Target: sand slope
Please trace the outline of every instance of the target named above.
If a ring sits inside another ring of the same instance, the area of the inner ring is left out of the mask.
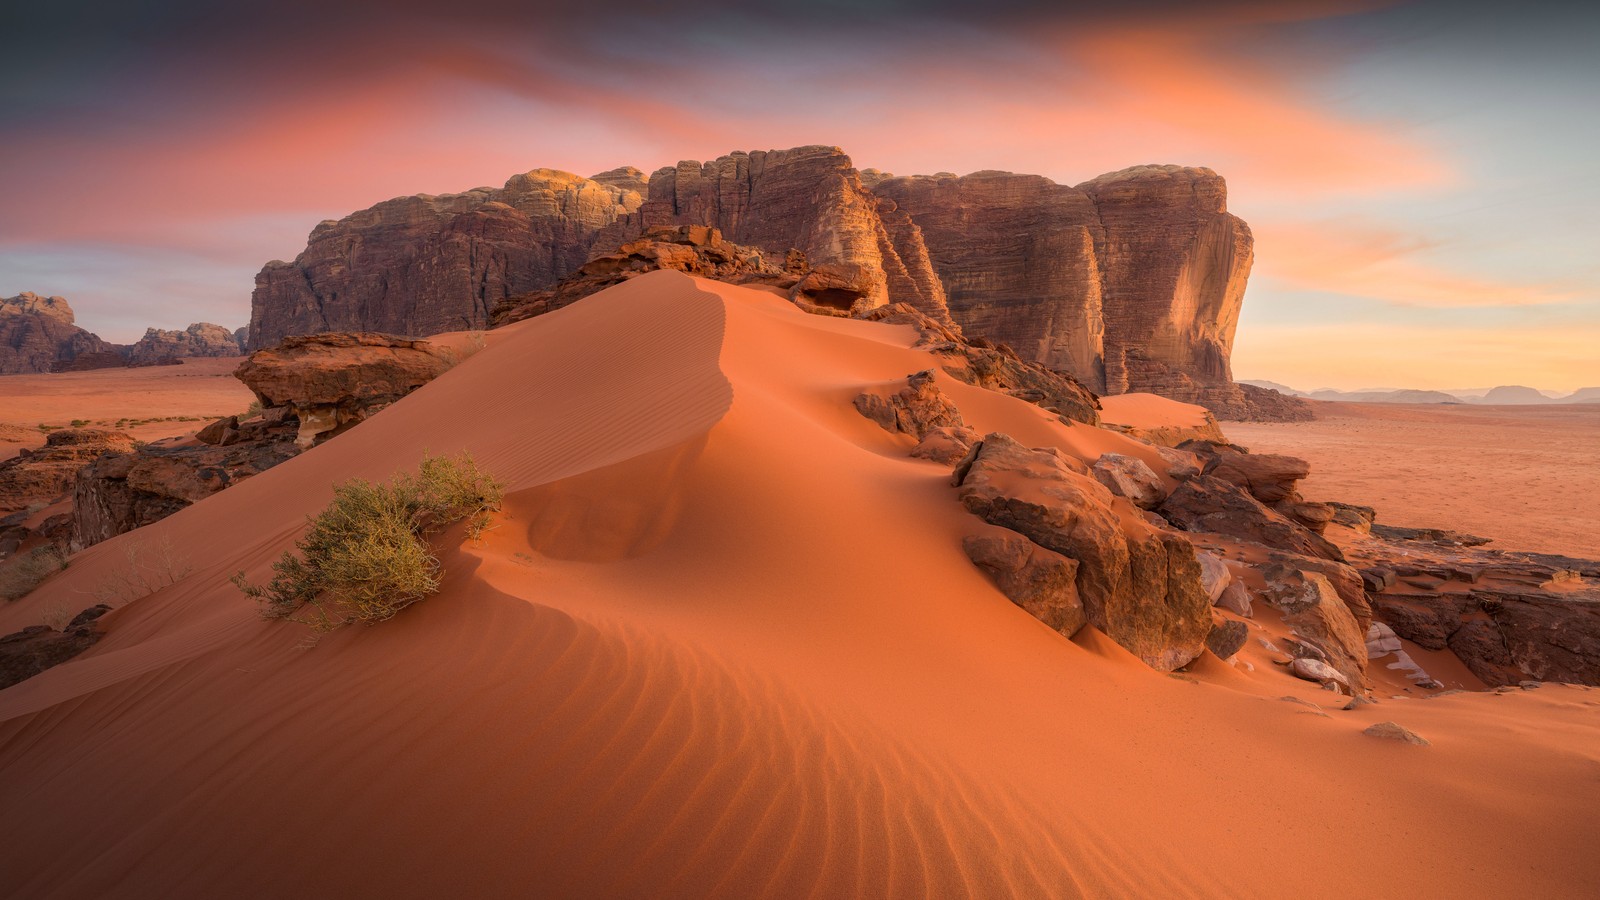
[[[943,468],[904,456],[907,444],[858,415],[848,401],[860,390],[936,364],[903,328],[807,316],[773,296],[659,272],[491,336],[491,347],[342,437],[139,532],[91,548],[45,590],[0,612],[4,630],[114,575],[132,545],[170,541],[193,565],[179,582],[112,613],[108,638],[83,657],[0,694],[0,879],[16,896],[370,896],[905,897],[1505,895],[1581,896],[1600,876],[1590,837],[1600,803],[1600,692],[1569,688],[1386,703],[1325,717],[1277,696],[1332,697],[1266,666],[1232,668],[1208,656],[1189,677],[1156,674],[1092,631],[1069,643],[1012,606],[964,558],[959,539],[982,526],[958,507]],[[385,477],[422,456],[466,447],[510,484],[506,515],[484,541],[446,552],[445,590],[386,625],[336,634],[306,649],[303,628],[261,621],[225,579],[241,567],[259,576],[341,477]],[[1110,432],[1062,425],[1034,406],[942,379],[971,424],[1082,454],[1147,451]],[[1435,741],[1419,749],[1362,736],[1360,728],[1393,718]]]

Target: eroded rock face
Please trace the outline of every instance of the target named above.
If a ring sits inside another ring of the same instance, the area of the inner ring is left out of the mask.
[[[933,371],[924,371],[907,376],[905,386],[890,392],[863,392],[855,398],[854,405],[860,413],[891,433],[909,434],[920,441],[937,429],[956,429],[965,427],[959,408],[938,389]]]
[[[1364,688],[1367,663],[1366,636],[1367,628],[1360,624],[1326,577],[1319,573],[1303,571],[1275,564],[1263,573],[1268,586],[1262,598],[1283,612],[1284,622],[1292,628],[1302,644],[1308,644],[1317,651],[1313,657],[1331,666],[1341,674],[1343,683],[1358,690]]]
[[[1188,531],[1221,534],[1297,554],[1337,561],[1343,561],[1343,554],[1333,543],[1263,504],[1238,485],[1209,475],[1202,475],[1183,482],[1158,508],[1159,513],[1175,525]]]
[[[106,451],[127,451],[133,448],[133,438],[121,432],[99,429],[65,429],[52,432],[47,436],[45,446],[0,463],[0,516],[51,503],[70,489],[79,470]]]
[[[793,252],[808,262],[799,288],[819,306],[853,314],[901,302],[944,324],[956,325],[1100,392],[1150,391],[1208,406],[1231,418],[1310,418],[1309,407],[1297,399],[1233,384],[1228,359],[1253,249],[1249,228],[1226,211],[1224,180],[1208,169],[1150,165],[1109,174],[1075,187],[1003,172],[900,178],[858,169],[838,147],[810,146],[781,151],[735,152],[709,162],[685,161],[645,176],[629,167],[588,178],[543,169],[514,177],[502,188],[395,199],[315,229],[305,251],[292,263],[273,261],[256,278],[249,346],[266,348],[290,334],[363,330],[415,335],[485,326],[498,303],[549,291],[597,256],[614,256],[653,227],[716,227],[731,244],[760,251],[773,266],[787,269]]]
[[[297,443],[304,448],[346,430],[379,408],[407,394],[446,371],[454,362],[452,355],[431,342],[370,333],[345,334],[339,333],[290,337],[274,348],[254,352],[234,374],[252,390],[264,408],[284,407],[300,421]]]
[[[69,368],[81,357],[99,357],[110,360],[109,365],[121,365],[123,361],[117,347],[78,327],[71,307],[63,297],[43,297],[27,291],[15,297],[0,299],[0,374],[45,373]]]
[[[957,467],[953,479],[965,509],[990,523],[1017,532],[1040,546],[1078,562],[1076,586],[1089,622],[1153,667],[1167,671],[1191,662],[1201,651],[1211,626],[1210,601],[1201,585],[1200,567],[1192,547],[1179,536],[1126,524],[1112,511],[1112,495],[1079,464],[1052,448],[1028,449],[1003,433],[988,434]]]
[[[127,364],[136,366],[155,365],[178,359],[200,357],[233,357],[242,355],[243,351],[235,334],[222,326],[209,323],[195,323],[182,331],[148,328],[144,337],[129,348]]]
[[[988,533],[963,538],[963,549],[976,566],[985,572],[1008,598],[1037,619],[1069,638],[1088,622],[1076,588],[1077,562],[1040,546],[1016,533],[1000,528]]]
[[[306,249],[292,262],[272,261],[257,275],[248,345],[257,349],[274,346],[286,336],[336,331],[421,335],[484,327],[492,308],[504,298],[550,287],[585,263],[602,229],[639,208],[644,198],[623,179],[594,180],[555,170],[539,169],[511,177],[502,188],[480,188],[454,195],[400,197],[335,221],[324,221],[312,231]]]

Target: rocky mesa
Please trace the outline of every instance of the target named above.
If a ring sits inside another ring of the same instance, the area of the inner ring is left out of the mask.
[[[838,147],[810,146],[780,151],[734,152],[709,162],[685,161],[649,175],[628,166],[586,178],[545,168],[514,176],[501,188],[478,188],[461,194],[399,198],[318,226],[294,262],[270,261],[256,278],[248,345],[267,348],[288,336],[333,331],[374,331],[417,336],[485,326],[495,307],[510,298],[553,289],[588,263],[664,226],[705,226],[776,261],[798,252],[806,261],[806,294],[824,305],[857,313],[901,302],[942,323],[1012,348],[1023,358],[1072,375],[1096,393],[1151,392],[1208,406],[1224,418],[1310,418],[1308,406],[1272,392],[1233,383],[1230,362],[1234,333],[1254,253],[1249,226],[1226,210],[1226,182],[1209,168],[1137,166],[1069,187],[1040,176],[1001,172],[903,177],[861,169]]]

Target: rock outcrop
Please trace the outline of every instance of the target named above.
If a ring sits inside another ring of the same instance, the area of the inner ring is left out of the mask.
[[[102,635],[97,623],[98,618],[111,610],[107,605],[96,605],[84,610],[72,618],[60,632],[45,625],[38,625],[0,637],[0,690],[9,687],[76,656],[97,642]]]
[[[538,169],[511,177],[502,188],[480,188],[458,194],[396,198],[336,221],[324,221],[312,231],[306,249],[292,262],[272,261],[257,275],[248,342],[255,349],[269,348],[288,336],[337,331],[420,335],[484,327],[493,306],[508,297],[550,287],[585,263],[602,229],[639,208],[645,198],[626,181],[589,179],[549,169]]]
[[[256,351],[234,373],[255,394],[263,409],[283,408],[300,423],[296,443],[306,448],[348,429],[373,412],[402,397],[446,371],[455,362],[453,354],[431,342],[372,333],[330,333],[287,338],[274,348]]]
[[[63,297],[42,297],[27,291],[15,297],[0,299],[0,374],[42,373],[70,368],[78,359],[98,356],[112,365],[122,364],[118,348],[77,326],[72,308]]]
[[[57,430],[48,434],[45,445],[35,450],[24,449],[14,458],[0,462],[0,516],[52,503],[70,489],[78,470],[104,452],[130,450],[133,446],[133,438],[121,432],[86,428]]]
[[[236,334],[221,326],[209,323],[196,323],[181,331],[149,328],[141,339],[129,348],[127,363],[134,366],[157,365],[179,359],[201,357],[234,357],[244,355]]]
[[[293,263],[270,262],[257,277],[248,345],[267,348],[289,335],[362,330],[414,335],[485,326],[495,308],[512,299],[529,314],[541,310],[538,297],[597,258],[634,255],[627,247],[655,227],[715,227],[731,245],[760,252],[773,266],[791,270],[797,253],[807,267],[799,288],[817,305],[854,314],[903,303],[935,321],[959,328],[1102,392],[1149,391],[1208,406],[1226,417],[1310,418],[1302,400],[1232,383],[1229,357],[1254,247],[1248,226],[1226,210],[1224,181],[1211,169],[1142,165],[1071,187],[1037,176],[985,171],[966,176],[896,177],[869,170],[863,174],[838,147],[811,146],[782,151],[735,152],[709,162],[685,161],[646,177],[634,168],[618,169],[589,178],[544,169],[514,177],[502,188],[395,199],[314,229],[306,249]],[[542,297],[549,309],[567,300]]]
[[[1120,518],[1113,510],[1114,496],[1092,476],[1087,466],[1053,448],[1029,449],[1005,434],[991,433],[974,446],[952,475],[964,508],[993,525],[1012,530],[1035,544],[1076,563],[1075,585],[1088,622],[1153,667],[1167,672],[1194,660],[1203,650],[1212,625],[1211,602],[1202,585],[1200,566],[1192,546],[1180,536]]]

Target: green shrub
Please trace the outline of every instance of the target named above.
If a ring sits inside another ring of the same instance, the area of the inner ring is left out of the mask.
[[[54,545],[44,545],[14,556],[0,563],[0,599],[7,601],[18,600],[29,593],[49,576],[66,568],[68,563],[65,554]]]
[[[487,525],[490,512],[500,507],[504,486],[482,471],[465,451],[457,457],[424,457],[416,474],[404,473],[383,484],[357,479],[337,485],[330,506],[309,519],[310,529],[297,544],[298,556],[289,552],[273,564],[274,577],[264,586],[249,583],[241,572],[232,580],[248,596],[260,602],[267,618],[289,618],[309,607],[310,617],[302,620],[323,632],[354,622],[370,624],[387,619],[438,590],[442,570],[426,538],[456,522],[466,521],[468,534],[476,539]]]

